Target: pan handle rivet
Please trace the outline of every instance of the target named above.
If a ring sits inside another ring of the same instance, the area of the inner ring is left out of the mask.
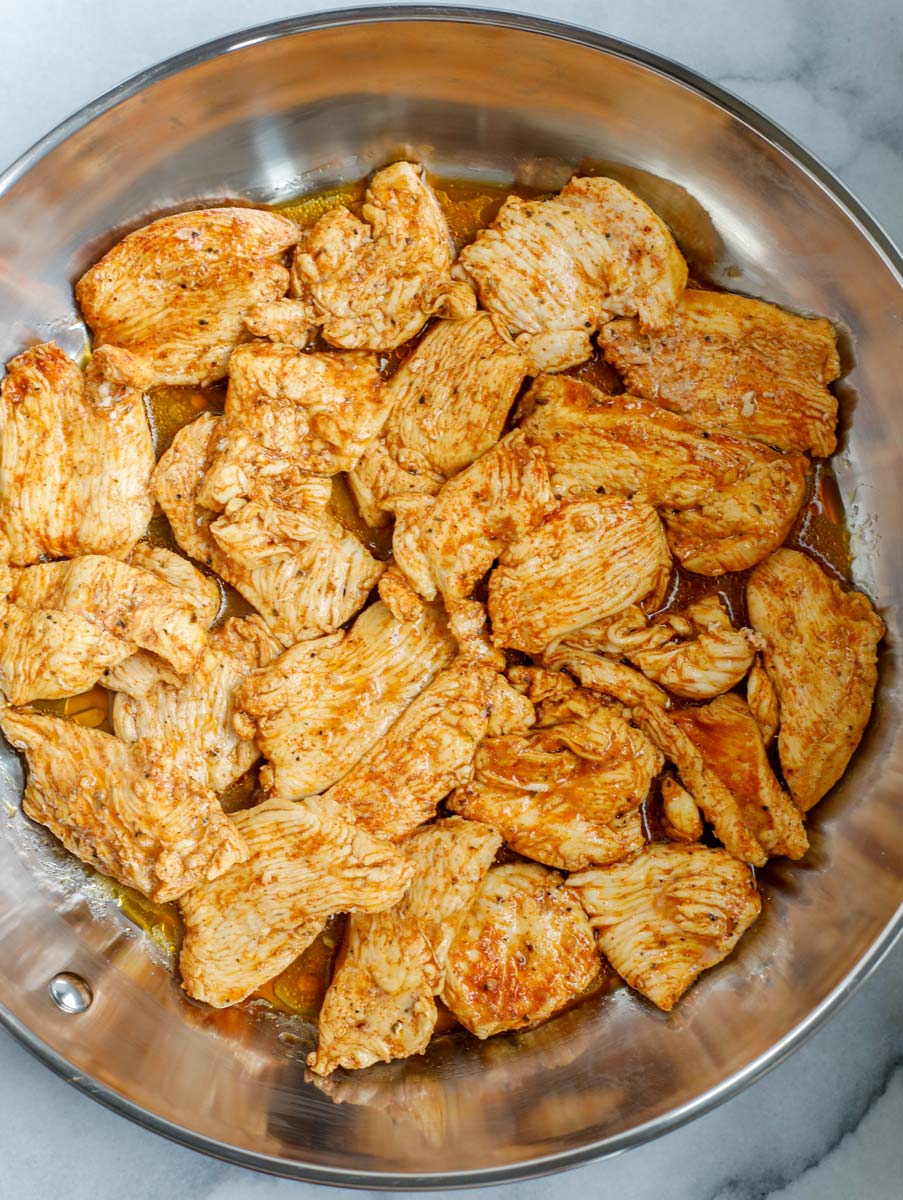
[[[61,972],[51,979],[48,986],[50,996],[55,1005],[63,1012],[67,1014],[79,1014],[85,1012],[90,1006],[93,1000],[93,993],[89,984],[80,975],[70,972]]]

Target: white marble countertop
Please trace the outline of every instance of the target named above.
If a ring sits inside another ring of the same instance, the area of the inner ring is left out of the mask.
[[[899,1200],[903,1191],[903,945],[898,945],[841,1013],[784,1064],[725,1106],[645,1148],[561,1176],[483,1192],[497,1199],[611,1195],[643,1200]],[[518,0],[510,4],[481,0],[485,5],[550,15],[625,38],[690,65],[763,109],[823,159],[859,195],[898,242],[903,244],[903,8],[898,0],[760,0],[756,5],[710,0],[635,0],[622,6],[587,0]],[[0,1033],[0,1196],[12,1200],[120,1200],[182,1200],[276,1200],[329,1195],[325,1190],[252,1174],[169,1144],[96,1105],[56,1078],[10,1039]],[[33,0],[1,0],[3,64],[0,80],[0,167],[72,111],[138,69],[195,44],[248,25],[329,6],[290,0]]]

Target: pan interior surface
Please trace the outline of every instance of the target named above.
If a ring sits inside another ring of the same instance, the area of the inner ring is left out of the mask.
[[[777,1061],[851,991],[903,923],[903,713],[898,596],[903,594],[903,436],[898,414],[903,362],[903,295],[899,259],[856,205],[778,131],[712,87],[643,53],[566,27],[505,15],[405,8],[325,15],[253,32],[166,63],[80,115],[9,172],[0,195],[0,346],[5,361],[35,341],[52,339],[74,355],[87,345],[71,283],[124,233],[163,212],[234,199],[269,203],[357,178],[399,157],[416,158],[441,175],[557,189],[584,162],[627,183],[670,223],[696,277],[806,313],[824,314],[843,331],[842,443],[835,463],[852,530],[855,580],[875,600],[888,624],[875,716],[845,778],[812,816],[810,852],[801,864],[773,863],[761,875],[764,915],[729,961],[705,976],[673,1014],[662,1014],[625,991],[599,997],[530,1032],[491,1039],[439,1038],[425,1055],[314,1085],[305,1079],[304,1042],[278,1014],[212,1011],[186,1000],[166,962],[82,870],[18,812],[23,770],[10,748],[0,750],[0,795],[9,813],[0,842],[0,1003],[6,1025],[61,1073],[128,1115],[200,1149],[262,1169],[320,1182],[418,1188],[502,1181],[551,1170],[638,1144],[712,1105]],[[56,1007],[47,986],[61,972],[74,972],[90,984],[91,1004],[77,1015]]]

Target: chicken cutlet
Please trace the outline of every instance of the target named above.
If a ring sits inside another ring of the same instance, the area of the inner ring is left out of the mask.
[[[360,218],[343,206],[332,209],[302,236],[295,252],[292,270],[292,300],[259,306],[247,318],[252,332],[304,346],[316,327],[327,342],[343,349],[389,350],[415,337],[430,316],[464,317],[472,314],[477,304],[469,286],[451,280],[452,245],[444,214],[419,165],[399,161],[377,172],[370,181]]]
[[[355,914],[350,917],[340,959],[320,1012],[318,1049],[308,1057],[308,1065],[317,1075],[327,1075],[337,1068],[356,1069],[424,1052],[436,1025],[437,1011],[434,997],[442,988],[448,950],[459,922],[491,864],[502,839],[484,825],[454,817],[423,827],[402,848],[415,871],[405,898],[393,909],[384,912]]]
[[[295,645],[267,667],[251,673],[235,694],[236,728],[243,737],[256,740],[268,763],[261,775],[262,782],[277,796],[298,797],[321,792],[342,778],[388,731],[393,723],[454,656],[455,648],[440,609],[421,603],[416,619],[398,620],[381,600],[367,608],[348,631]]]
[[[403,897],[413,872],[401,852],[345,820],[336,807],[321,797],[296,802],[273,797],[253,808],[235,813],[230,820],[250,851],[246,860],[218,879],[195,888],[179,901],[185,928],[179,964],[185,991],[217,1008],[237,1003],[286,967],[313,940],[329,916],[339,912],[376,911],[394,906]]]
[[[579,870],[591,864],[612,862],[640,849],[645,841],[639,809],[664,759],[644,735],[613,709],[600,704],[588,719],[568,720],[520,735],[484,739],[476,754],[474,780],[457,789],[447,802],[450,808],[466,817],[483,821],[497,830],[513,850],[535,861],[565,870]]]
[[[89,553],[125,557],[146,529],[154,508],[148,485],[154,464],[153,445],[141,391],[103,381],[91,365],[85,373],[52,342],[33,347],[9,362],[0,390],[0,539],[4,540],[3,557],[16,566],[26,566],[46,557],[71,557]]]
[[[26,755],[28,773],[22,807],[25,814],[48,828],[75,856],[158,903],[176,899],[198,884],[215,879],[248,856],[242,834],[229,822],[213,793],[184,772],[167,752],[143,740],[130,745],[108,734],[61,718],[24,709],[0,709],[0,726],[10,743]]]
[[[252,670],[266,666],[283,649],[258,616],[231,618],[212,631],[196,667],[187,679],[174,685],[167,677],[161,678],[140,696],[116,694],[112,708],[114,733],[128,743],[143,739],[169,752],[172,760],[210,789],[221,793],[256,763],[260,752],[254,740],[238,735],[233,723],[235,691]]]
[[[732,693],[720,696],[703,707],[689,707],[673,714],[674,723],[685,732],[700,753],[708,769],[714,772],[730,791],[737,802],[744,821],[769,856],[782,855],[795,859],[801,858],[809,847],[800,810],[780,785],[769,763],[766,748],[758,725],[744,698]]]
[[[651,843],[630,860],[572,875],[565,886],[582,904],[597,935],[599,948],[621,977],[665,1012],[670,1010],[700,974],[725,959],[761,912],[761,900],[750,869],[722,849],[693,845]]]
[[[841,374],[835,332],[828,320],[799,317],[774,305],[736,295],[691,289],[685,292],[670,323],[654,330],[642,329],[635,319],[613,321],[601,331],[599,340],[604,356],[621,374],[628,390],[700,422],[707,428],[741,434],[789,451],[808,451],[818,456],[828,456],[836,449],[837,400],[828,387]]]
[[[474,754],[489,728],[491,716],[504,703],[503,692],[512,690],[491,665],[461,659],[435,677],[405,709],[381,739],[325,794],[358,824],[377,835],[396,842],[410,835],[419,825],[433,817],[441,800],[472,775]],[[515,712],[528,724],[532,723],[532,705],[519,703]]]
[[[449,951],[442,1000],[460,1022],[480,1039],[541,1022],[581,995],[602,969],[589,920],[573,894],[563,887],[563,875],[534,863],[518,862],[492,867],[463,917]]]
[[[527,361],[491,314],[479,312],[469,319],[438,322],[399,368],[388,385],[392,407],[380,438],[366,450],[348,480],[365,521],[374,526],[387,522],[394,496],[415,493],[435,494],[445,480],[463,470],[495,444],[529,367]]]
[[[558,195],[545,200],[508,197],[491,226],[479,231],[473,243],[462,250],[454,274],[473,283],[484,308],[501,318],[538,369],[559,370],[586,360],[592,355],[591,335],[615,315],[637,315],[644,330],[666,327],[685,287],[688,269],[667,227],[653,211],[624,186],[608,178],[574,177]]]
[[[288,218],[262,209],[226,207],[175,214],[155,221],[127,235],[76,283],[76,298],[98,348],[111,347],[101,358],[104,373],[125,383],[132,379],[141,384],[206,385],[226,376],[231,350],[247,337],[243,318],[250,307],[283,297],[289,285],[289,273],[282,261],[285,252],[299,240],[300,228]]]
[[[863,593],[844,591],[812,558],[796,550],[780,549],[754,571],[747,586],[747,604],[751,624],[765,638],[764,665],[777,693],[780,718],[778,749],[782,772],[793,799],[802,811],[809,811],[841,777],[861,738],[871,712],[877,679],[877,644],[885,634],[885,625]]]
[[[666,525],[669,547],[687,570],[711,576],[749,568],[784,542],[805,499],[808,463],[803,455],[779,453],[753,440],[716,433],[643,399],[628,395],[608,396],[588,384],[572,378],[542,377],[533,386],[521,404],[521,430],[529,444],[544,450],[557,492],[565,495],[594,490],[641,496],[657,509]]]
[[[216,454],[224,419],[206,413],[180,431],[157,465],[152,480],[152,491],[170,522],[177,543],[188,555],[212,568],[224,580],[232,585],[254,606],[284,646],[334,630],[359,611],[384,568],[352,534],[325,512],[332,486],[328,478],[313,476],[304,478],[303,505],[294,496],[291,508],[279,502],[280,496],[247,501],[237,495],[221,515],[199,504],[199,490]]]
[[[650,504],[617,496],[595,495],[563,501],[557,510],[517,540],[503,547],[489,581],[488,606],[495,645],[540,654],[550,643],[598,619],[611,615],[640,600],[648,599],[654,609],[662,603],[670,579],[672,562],[661,521]]]

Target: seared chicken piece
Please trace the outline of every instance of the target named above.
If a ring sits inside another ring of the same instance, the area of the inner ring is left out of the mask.
[[[488,731],[491,714],[500,701],[500,691],[511,691],[492,666],[461,660],[439,675],[408,706],[384,736],[326,794],[358,824],[377,835],[395,841],[403,839],[424,822],[432,818],[440,801],[455,787],[467,781],[472,775],[474,754]]]
[[[614,315],[638,315],[642,328],[655,329],[668,325],[688,278],[686,265],[666,226],[639,198],[613,179],[574,177],[558,195],[546,200],[507,198],[491,226],[478,232],[475,241],[461,251],[455,274],[474,283],[483,306],[503,320],[538,366],[550,370],[575,365],[591,356],[590,336]]]
[[[520,1029],[547,1019],[586,989],[598,973],[601,965],[589,923],[583,909],[564,887],[562,875],[536,864],[518,862],[492,868],[463,918],[450,948],[442,999],[461,1023],[481,1040],[505,1030]]]
[[[693,843],[700,840],[704,831],[702,817],[694,799],[671,774],[665,774],[661,780],[662,808],[663,828],[668,838],[673,841]]]
[[[320,1013],[318,1050],[307,1059],[315,1073],[325,1075],[337,1068],[356,1069],[425,1051],[438,1016],[433,996],[441,990],[448,950],[461,918],[489,868],[501,839],[485,826],[453,817],[422,828],[403,848],[415,872],[406,896],[395,909],[380,913],[351,915],[341,957]]]
[[[128,745],[113,736],[55,716],[7,708],[0,711],[0,727],[12,745],[26,754],[28,775],[22,807],[26,815],[48,827],[72,854],[158,903],[173,900],[207,879],[212,881],[248,856],[243,838],[222,811],[213,793],[182,772],[166,753],[144,741]]]
[[[415,335],[431,315],[465,317],[475,310],[474,295],[468,286],[451,281],[452,248],[448,227],[436,197],[424,179],[421,167],[400,161],[374,174],[359,218],[344,206],[330,210],[302,238],[295,253],[292,271],[292,301],[261,307],[250,314],[248,323],[253,332],[290,340],[302,346],[317,325],[327,343],[346,349],[386,350],[401,345]]]
[[[129,743],[143,738],[168,752],[174,762],[216,792],[223,791],[255,763],[260,753],[254,740],[239,736],[233,725],[235,691],[252,670],[265,666],[281,651],[281,646],[257,615],[244,619],[229,619],[212,631],[198,663],[186,681],[176,686],[162,678],[141,697],[117,694],[112,709],[114,733]]]
[[[600,706],[588,720],[567,722],[520,736],[487,738],[476,753],[474,781],[456,790],[448,806],[466,817],[481,820],[496,829],[512,849],[541,863],[567,870],[579,870],[591,864],[612,862],[641,848],[644,840],[639,808],[646,797],[652,780],[662,766],[662,757],[646,737],[612,709]]]
[[[389,385],[392,402],[391,412],[379,440],[367,449],[349,480],[362,515],[370,525],[384,524],[394,496],[421,492],[434,495],[445,480],[468,466],[495,444],[529,366],[526,360],[490,315],[482,311],[467,320],[438,322],[396,372]]]
[[[745,818],[745,814],[733,793],[722,781],[719,775],[707,765],[705,759],[673,714],[667,714],[660,708],[647,704],[642,704],[632,710],[632,718],[677,769],[681,781],[729,853],[745,862],[761,867],[767,860],[767,855]]]
[[[382,426],[392,401],[378,373],[375,356],[362,354],[305,354],[286,344],[258,342],[238,347],[231,355],[222,442],[199,495],[202,506],[222,510],[235,496],[252,497],[257,473],[265,478],[294,470],[327,476],[351,469]],[[253,445],[253,473],[247,470],[248,444]]]
[[[536,705],[550,700],[555,701],[562,700],[576,689],[577,685],[570,677],[559,671],[551,671],[541,667],[532,666],[528,667],[515,665],[508,668],[507,677],[510,685]]]
[[[218,1008],[237,1003],[288,965],[315,937],[329,916],[339,912],[377,911],[395,905],[403,896],[413,871],[398,851],[344,820],[335,807],[319,797],[299,802],[271,798],[254,808],[235,813],[231,820],[250,850],[249,859],[217,880],[195,888],[179,902],[186,929],[179,962],[184,988],[189,994]]]
[[[877,644],[885,634],[885,625],[862,593],[846,592],[809,557],[797,551],[781,549],[753,572],[746,590],[750,622],[765,639],[764,664],[777,693],[780,711],[779,753],[783,775],[798,807],[806,812],[839,780],[860,740],[870,715],[877,678]]]
[[[285,251],[299,240],[298,224],[276,213],[250,208],[220,208],[178,214],[157,220],[131,233],[109,251],[76,285],[76,296],[97,347],[115,346],[117,352],[104,359],[104,369],[114,369],[127,380],[130,375],[144,384],[207,384],[226,376],[230,352],[239,341],[245,340],[244,315],[250,307],[285,295],[290,275],[281,260]]]
[[[529,447],[520,432],[509,434],[453,480],[445,484],[437,497],[407,497],[396,505],[397,518],[393,539],[393,550],[397,564],[424,598],[433,599],[438,591],[447,600],[465,599],[505,546],[520,540],[558,506],[550,487],[543,452]]]
[[[224,420],[206,413],[180,431],[157,465],[152,482],[153,492],[169,520],[178,544],[187,554],[211,567],[218,575],[237,589],[260,613],[275,636],[286,646],[336,629],[359,610],[383,569],[358,540],[324,512],[331,490],[329,479],[307,476],[303,495],[307,508],[262,500],[246,502],[237,496],[220,516],[198,504],[198,491],[213,460]]]
[[[631,860],[571,876],[566,885],[579,899],[597,933],[599,947],[619,975],[664,1011],[670,1011],[702,971],[716,965],[727,956],[761,912],[761,901],[750,869],[724,851],[701,846],[652,843]]]
[[[454,657],[454,645],[438,608],[422,604],[416,620],[399,621],[381,601],[362,612],[350,630],[294,646],[268,667],[252,673],[235,695],[236,728],[244,738],[255,738],[269,764],[262,772],[262,781],[276,796],[297,797],[323,791],[344,776],[380,739],[415,698]]]
[[[779,705],[775,688],[763,664],[761,655],[757,655],[747,679],[746,694],[747,703],[759,727],[762,738],[766,746],[772,741],[779,725]]]
[[[155,461],[152,440],[141,392],[99,380],[92,366],[85,375],[53,342],[33,347],[10,362],[0,388],[0,540],[5,540],[2,558],[23,567],[44,557],[71,557],[87,553],[124,557],[143,533],[154,510],[148,484]]]
[[[666,693],[635,669],[607,658],[579,645],[580,631],[560,642],[550,646],[541,659],[543,666],[551,670],[568,671],[585,688],[613,698],[630,707],[644,703],[666,709],[669,702]]]
[[[806,854],[808,843],[800,811],[780,785],[771,768],[758,725],[746,702],[736,694],[722,695],[705,706],[687,708],[673,715],[674,723],[685,732],[701,754],[708,769],[715,773],[735,797],[744,821],[769,856],[782,855],[797,859]]]
[[[807,461],[802,455],[783,455],[749,439],[708,432],[704,427],[642,399],[628,395],[609,396],[576,379],[543,377],[534,384],[521,406],[523,432],[529,443],[544,450],[557,492],[567,494],[601,489],[628,495],[640,494],[659,511],[667,527],[670,548],[689,571],[714,576],[754,565],[784,541],[805,498]]]
[[[594,495],[565,502],[541,524],[502,549],[498,566],[489,580],[488,607],[495,645],[539,654],[552,642],[585,625],[618,612],[637,601],[649,597],[654,608],[661,604],[671,575],[671,559],[662,525],[654,509],[646,503],[615,496]]]
[[[696,419],[706,427],[742,434],[786,450],[809,451],[818,456],[829,456],[836,447],[837,400],[827,386],[840,376],[835,330],[827,320],[801,318],[770,304],[732,294],[690,290],[685,293],[671,323],[654,331],[642,330],[634,319],[611,322],[599,335],[605,358],[619,370],[629,391]]]
[[[103,556],[87,555],[72,560],[40,564],[11,571],[11,586],[6,600],[0,602],[0,685],[10,703],[20,704],[36,698],[58,698],[86,690],[99,680],[105,670],[129,658],[139,647],[153,652],[181,674],[193,669],[206,642],[206,628],[198,619],[195,605],[185,592],[149,572]]]
[[[725,606],[717,595],[710,595],[688,606],[685,610],[658,618],[648,627],[649,640],[646,645],[628,651],[626,657],[648,677],[678,696],[693,699],[707,699],[729,691],[740,682],[752,666],[758,642],[757,636],[749,629],[734,629]]]

